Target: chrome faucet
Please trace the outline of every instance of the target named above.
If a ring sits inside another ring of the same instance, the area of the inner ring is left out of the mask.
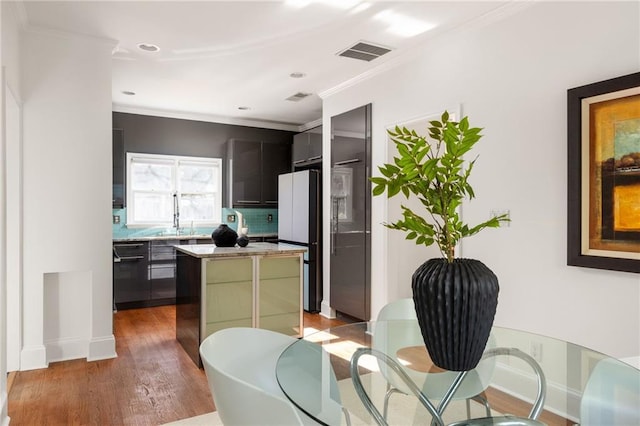
[[[177,193],[174,193],[173,196],[174,208],[173,221],[173,225],[176,229],[176,234],[179,234],[180,227],[179,214],[179,204],[177,196]]]

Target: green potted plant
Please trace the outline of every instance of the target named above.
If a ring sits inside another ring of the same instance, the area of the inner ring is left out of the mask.
[[[387,132],[398,149],[393,164],[385,164],[379,167],[382,176],[372,178],[374,197],[386,193],[389,198],[402,194],[408,199],[416,196],[425,211],[421,215],[402,204],[402,219],[384,225],[389,228],[407,232],[406,238],[426,247],[436,243],[443,257],[428,260],[415,271],[412,277],[412,291],[418,320],[426,346],[434,363],[442,368],[457,371],[471,370],[479,362],[487,342],[496,311],[499,287],[496,275],[479,260],[456,258],[455,249],[461,239],[475,234],[488,227],[497,227],[508,219],[507,215],[497,216],[472,227],[461,220],[458,210],[464,199],[473,199],[475,194],[468,180],[476,160],[467,161],[463,158],[481,138],[481,128],[470,127],[467,116],[457,122],[450,119],[446,110],[439,120],[429,121],[428,136],[418,134],[415,130],[398,127]]]

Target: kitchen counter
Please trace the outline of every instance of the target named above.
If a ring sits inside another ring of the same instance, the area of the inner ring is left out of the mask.
[[[281,243],[271,243],[257,242],[248,244],[246,247],[218,247],[213,244],[187,245],[181,245],[175,246],[176,250],[191,256],[198,258],[236,257],[262,255],[287,254],[294,254],[303,253],[307,251],[305,247]]]
[[[219,330],[231,327],[256,327],[298,337],[302,335],[302,308],[304,255],[306,247],[282,243],[254,242],[245,247],[218,247],[213,244],[185,245],[174,246],[177,254],[176,305],[176,338],[195,363],[200,366],[199,346],[206,337]]]
[[[113,242],[120,242],[143,241],[166,240],[178,240],[207,239],[211,240],[211,235],[200,234],[196,235],[190,235],[184,234],[182,235],[169,235],[147,236],[113,237]]]
[[[184,234],[179,235],[171,234],[166,235],[146,236],[113,237],[113,242],[126,242],[139,241],[172,240],[203,240],[207,239],[211,240],[211,234],[198,234],[194,235]],[[277,234],[269,233],[257,233],[253,234],[249,234],[249,238],[277,238]]]

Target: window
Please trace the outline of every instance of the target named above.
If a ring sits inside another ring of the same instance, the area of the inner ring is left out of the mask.
[[[222,192],[222,159],[216,158],[182,157],[178,156],[147,154],[127,153],[127,225],[140,226],[175,226],[174,214],[178,213],[180,226],[201,225],[210,225],[221,222]]]

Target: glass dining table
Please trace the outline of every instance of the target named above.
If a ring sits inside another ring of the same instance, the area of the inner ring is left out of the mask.
[[[316,332],[296,341],[284,350],[276,364],[276,378],[286,397],[298,408],[320,424],[332,425],[395,424],[399,425],[422,424],[442,425],[491,424],[526,425],[640,425],[640,371],[633,366],[606,355],[572,343],[536,334],[500,327],[493,328],[482,359],[475,369],[467,372],[446,371],[433,364],[424,345],[417,320],[394,320],[348,324]]]

